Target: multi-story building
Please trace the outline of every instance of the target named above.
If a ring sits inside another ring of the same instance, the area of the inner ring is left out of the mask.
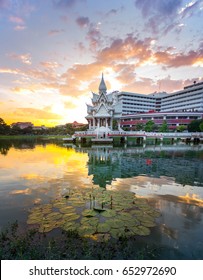
[[[202,119],[203,117],[203,111],[199,112],[157,112],[153,111],[155,112],[140,113],[131,115],[126,115],[121,117],[121,127],[124,128],[128,128],[131,130],[136,130],[138,124],[142,124],[143,126],[150,120],[152,120],[157,127],[161,126],[165,120],[170,130],[176,130],[177,128],[178,127],[183,125],[183,126],[187,127],[188,124],[193,120]]]
[[[199,83],[194,83],[194,84],[184,87],[184,89],[170,94],[165,92],[148,94],[148,95],[136,93],[123,92],[119,92],[118,97],[122,105],[122,115],[128,114],[143,113],[148,111],[153,110],[157,112],[162,111],[160,112],[166,111],[164,112],[177,111],[203,111],[203,82]]]
[[[184,89],[173,93],[162,92],[149,94],[142,94],[122,91],[120,92],[116,91],[108,94],[104,80],[102,75],[102,79],[99,88],[99,94],[93,93],[92,101],[92,105],[87,105],[88,116],[86,118],[89,124],[89,130],[95,130],[96,128],[105,127],[107,132],[108,129],[112,130],[113,126],[113,120],[118,121],[118,129],[126,127],[131,129],[135,129],[137,124],[146,124],[147,121],[151,120],[158,126],[162,125],[163,121],[166,121],[170,129],[174,130],[181,125],[187,126],[192,120],[203,118],[203,82],[197,83],[195,82],[191,85],[184,87]]]
[[[167,94],[167,95],[162,97],[161,100],[161,111],[203,111],[203,82],[199,83],[195,83],[191,85],[184,87],[184,89],[180,91],[171,94]]]

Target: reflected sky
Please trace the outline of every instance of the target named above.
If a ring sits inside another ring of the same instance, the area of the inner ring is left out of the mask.
[[[17,219],[21,223],[25,225],[27,217],[27,210],[35,205],[46,203],[52,199],[59,198],[70,189],[99,187],[114,190],[125,190],[133,192],[138,196],[147,197],[150,204],[161,211],[161,216],[157,221],[157,227],[151,231],[150,239],[177,250],[191,258],[203,258],[203,239],[202,235],[203,229],[203,150],[199,147],[192,147],[188,149],[169,147],[156,149],[130,148],[111,148],[105,147],[97,148],[65,147],[54,144],[37,144],[31,146],[19,146],[11,145],[5,154],[5,144],[3,151],[0,155],[0,228]]]

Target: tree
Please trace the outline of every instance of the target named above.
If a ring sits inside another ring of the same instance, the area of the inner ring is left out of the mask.
[[[183,125],[179,125],[176,129],[178,132],[182,132],[187,129],[187,126]]]
[[[113,119],[113,130],[119,129],[118,128],[118,124],[117,120]]]
[[[203,121],[203,119],[199,119],[201,120],[194,120],[190,123],[188,125],[188,131],[191,132],[200,132],[201,131],[200,126],[200,125]]]
[[[147,132],[151,132],[155,130],[156,128],[156,127],[155,123],[151,120],[149,120],[145,125],[145,131]]]
[[[0,134],[3,135],[9,134],[10,126],[6,124],[4,120],[1,118],[0,119]]]
[[[165,119],[159,129],[159,132],[168,132],[168,125]]]
[[[73,135],[75,131],[72,125],[73,124],[66,124],[65,127],[65,132],[70,135]]]
[[[142,123],[137,123],[135,126],[135,130],[138,131],[144,130],[143,129],[144,127]]]
[[[203,121],[202,121],[199,126],[199,127],[202,133],[203,131]]]

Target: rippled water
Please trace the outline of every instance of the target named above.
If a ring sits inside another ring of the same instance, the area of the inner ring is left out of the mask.
[[[183,145],[171,146],[119,147],[72,147],[48,143],[20,142],[0,141],[0,229],[16,219],[25,228],[29,209],[36,205],[42,205],[56,198],[60,198],[63,194],[72,189],[101,188],[109,190],[123,190],[133,192],[138,196],[147,198],[150,204],[161,212],[161,216],[156,220],[157,226],[153,228],[150,235],[146,237],[146,242],[152,242],[169,248],[170,256],[163,256],[163,258],[178,258],[203,259],[203,146],[187,146]]]

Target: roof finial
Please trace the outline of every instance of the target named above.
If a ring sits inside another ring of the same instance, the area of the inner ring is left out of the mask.
[[[102,76],[101,81],[99,87],[99,93],[103,93],[102,92],[106,93],[107,89],[106,85],[104,81],[103,73],[102,71]]]

